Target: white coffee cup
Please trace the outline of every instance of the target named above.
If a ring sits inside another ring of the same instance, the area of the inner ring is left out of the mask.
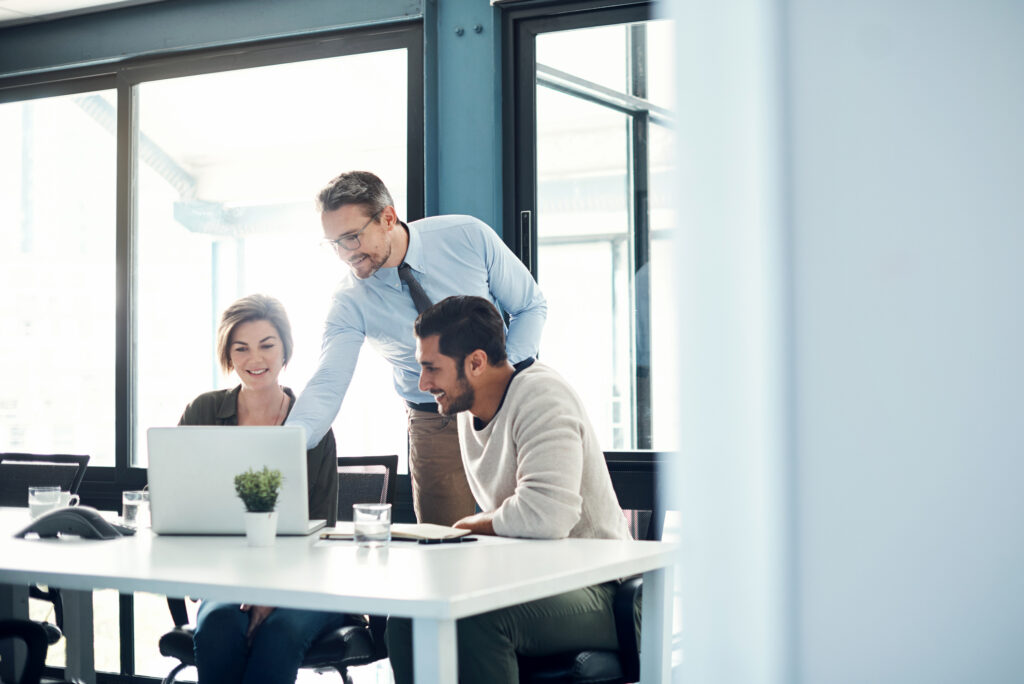
[[[79,505],[80,499],[79,495],[71,493],[67,491],[61,491],[59,495],[60,507],[76,506]]]
[[[35,486],[28,488],[28,499],[30,515],[34,519],[49,511],[61,507],[78,505],[80,497],[67,491],[62,491],[56,486]]]

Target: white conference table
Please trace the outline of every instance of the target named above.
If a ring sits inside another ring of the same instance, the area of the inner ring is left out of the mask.
[[[641,674],[643,684],[669,682],[673,544],[655,542],[570,539],[562,540],[524,540],[481,537],[476,543],[425,545],[393,541],[389,549],[360,549],[352,541],[320,541],[317,534],[309,537],[278,537],[274,547],[248,548],[244,537],[158,536],[147,529],[132,537],[97,542],[73,537],[54,539],[14,539],[13,534],[28,522],[27,509],[0,508],[0,616],[23,617],[27,584],[39,583],[64,589],[68,646],[68,675],[95,684],[92,650],[92,590],[110,588],[126,593],[137,591],[286,607],[407,617],[413,620],[415,674],[419,682],[457,682],[456,619],[635,574],[644,574]]]

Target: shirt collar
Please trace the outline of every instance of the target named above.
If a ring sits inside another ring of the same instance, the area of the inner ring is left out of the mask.
[[[399,220],[400,226],[404,228],[408,235],[408,244],[406,253],[403,263],[407,263],[415,270],[422,273],[422,250],[419,239],[418,233],[414,228]],[[392,268],[381,268],[370,277],[401,292],[402,284],[398,274],[398,267]]]
[[[237,410],[238,398],[242,385],[240,384],[225,394],[223,399],[217,409],[216,418],[227,421],[230,419],[235,424],[237,424]],[[289,413],[296,400],[294,393],[289,387],[281,387],[289,398]]]

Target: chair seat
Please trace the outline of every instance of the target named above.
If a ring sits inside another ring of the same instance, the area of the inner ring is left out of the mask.
[[[309,668],[333,667],[341,662],[348,666],[355,666],[370,663],[376,659],[374,643],[364,620],[358,617],[352,620],[353,624],[348,624],[324,634],[315,641],[307,651],[302,663],[302,667]],[[194,666],[194,629],[190,627],[177,627],[161,636],[159,642],[159,650],[162,655],[175,658],[187,665]]]
[[[626,681],[617,651],[588,650],[575,653],[566,653],[540,657],[518,656],[520,684],[550,684],[554,682],[578,684],[621,684]]]

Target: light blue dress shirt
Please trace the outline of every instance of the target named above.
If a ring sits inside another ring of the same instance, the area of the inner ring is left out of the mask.
[[[354,373],[360,349],[365,339],[392,365],[395,389],[403,399],[416,403],[433,402],[433,396],[418,389],[420,367],[415,358],[414,322],[418,314],[408,290],[400,280],[397,268],[382,268],[363,281],[348,271],[335,292],[326,322],[318,368],[296,402],[286,424],[304,426],[309,444],[317,444],[335,419]],[[405,260],[433,303],[453,295],[477,295],[488,299],[509,316],[506,348],[512,363],[537,355],[547,308],[545,299],[530,273],[487,224],[471,216],[451,215],[422,219],[408,224],[409,242]]]

